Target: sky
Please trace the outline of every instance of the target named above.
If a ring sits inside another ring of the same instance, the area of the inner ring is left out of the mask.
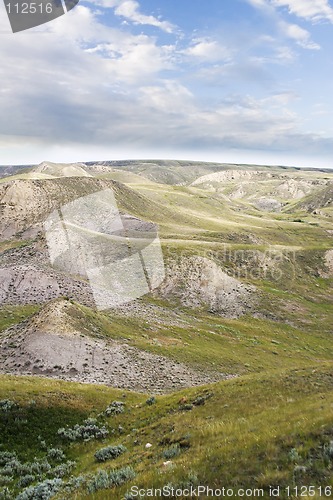
[[[141,158],[166,158],[240,163],[272,164],[323,167],[333,168],[333,57],[333,4],[326,0],[81,0],[73,10],[49,23],[20,33],[12,34],[3,3],[0,7],[0,164],[22,164],[39,163],[44,160],[65,162]]]

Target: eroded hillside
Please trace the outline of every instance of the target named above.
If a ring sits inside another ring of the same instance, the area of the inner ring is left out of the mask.
[[[165,268],[165,278],[150,294],[103,316],[103,321],[111,322],[102,331],[126,345],[129,340],[136,348],[195,366],[208,368],[195,354],[201,343],[200,328],[189,335],[186,329],[197,321],[203,325],[208,347],[226,320],[241,318],[251,333],[255,330],[253,317],[263,321],[268,331],[278,331],[282,326],[330,335],[332,322],[332,287],[331,253],[333,235],[331,230],[332,202],[327,194],[332,189],[333,173],[280,168],[234,166],[211,164],[188,166],[185,162],[155,163],[142,163],[54,164],[45,162],[12,179],[4,180],[0,186],[2,252],[0,263],[1,288],[0,298],[4,313],[9,306],[19,308],[29,304],[38,306],[64,297],[94,311],[95,301],[86,274],[74,263],[61,267],[51,264],[45,233],[44,222],[53,211],[76,199],[109,189],[114,192],[123,227],[142,235],[147,233],[150,224],[158,224]],[[218,368],[219,373],[233,375],[260,369],[260,363],[250,363],[247,354],[241,362],[230,363],[235,356],[228,353],[229,345]],[[114,257],[107,229],[103,229],[103,234],[99,232],[95,261],[102,262]],[[182,186],[170,177],[155,182],[151,173],[159,168],[183,176]],[[123,183],[110,179],[116,171],[135,175],[134,182]],[[24,372],[23,366],[12,353],[13,362],[3,364],[6,371]],[[60,358],[47,361],[48,354],[44,353],[47,371],[53,376],[57,373],[51,366],[62,366]],[[43,312],[44,323],[57,324],[53,306]],[[169,316],[174,317],[173,311],[179,311],[173,322],[171,340],[166,340],[169,335]],[[35,329],[23,323],[18,329],[27,331],[25,342]],[[281,204],[279,210],[268,211],[269,199]],[[25,177],[46,173],[53,178],[41,179]],[[253,341],[254,354],[259,348],[259,339]],[[96,374],[85,378],[82,374],[82,380],[96,380]],[[83,233],[91,239],[88,224]],[[214,320],[207,329],[209,314]],[[122,258],[125,247],[115,257]],[[193,181],[193,174],[200,175]],[[150,384],[155,380],[152,373]]]

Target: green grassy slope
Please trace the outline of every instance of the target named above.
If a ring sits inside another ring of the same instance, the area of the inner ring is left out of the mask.
[[[15,400],[19,406],[7,414],[1,430],[6,449],[16,451],[22,462],[35,456],[41,459],[46,456],[48,447],[61,447],[68,458],[77,462],[71,474],[95,474],[99,469],[107,470],[129,466],[134,469],[137,477],[123,486],[97,490],[93,495],[87,492],[87,476],[84,484],[71,493],[66,493],[66,498],[121,499],[133,484],[143,488],[160,487],[171,482],[175,487],[190,482],[217,488],[263,488],[268,499],[269,486],[292,487],[298,485],[333,486],[332,463],[333,456],[332,399],[333,378],[331,364],[324,363],[306,369],[282,370],[271,370],[270,374],[251,375],[201,388],[189,389],[170,395],[157,397],[155,404],[146,404],[147,397],[104,387],[65,383],[36,378],[1,377],[1,396]],[[94,416],[112,432],[106,438],[85,443],[68,443],[57,434],[58,428],[82,422],[87,416]],[[100,464],[95,461],[94,453],[103,446],[123,444],[128,450],[117,459]],[[124,413],[110,417],[98,416],[113,399],[125,402]],[[9,486],[15,492],[16,476]],[[153,444],[149,449],[145,447],[146,443]],[[64,476],[64,484],[70,479]],[[162,464],[170,459],[168,466]]]

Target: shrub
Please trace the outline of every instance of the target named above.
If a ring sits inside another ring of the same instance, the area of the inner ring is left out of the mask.
[[[180,411],[191,411],[193,409],[193,405],[191,404],[183,404],[185,405],[180,405],[179,408]]]
[[[125,403],[120,401],[113,401],[106,409],[104,413],[106,417],[107,416],[115,415],[119,414],[124,413],[125,410],[124,405],[125,407]]]
[[[4,467],[2,468],[1,473],[2,475],[6,475],[8,476],[18,474],[21,472],[22,463],[14,456],[12,459],[8,460],[7,461]]]
[[[6,476],[0,475],[0,486],[4,486],[12,482],[13,480],[14,482],[14,477],[12,476]]]
[[[87,488],[89,493],[93,493],[101,489],[106,489],[112,486],[110,483],[108,471],[100,470],[92,479],[88,484]]]
[[[206,398],[202,396],[198,396],[193,402],[193,405],[198,406],[204,405],[205,403]]]
[[[16,408],[18,408],[18,404],[15,402],[8,399],[3,399],[5,400],[0,400],[0,412],[4,413],[8,413],[12,410]]]
[[[67,461],[66,463],[60,464],[53,469],[50,473],[55,478],[62,478],[67,475],[69,475],[73,468],[75,467],[76,463],[75,461]]]
[[[42,450],[47,450],[47,445],[45,441],[41,436],[38,436],[38,440],[40,444],[40,446]]]
[[[89,418],[84,421],[82,425],[77,424],[72,428],[62,428],[58,429],[58,434],[65,439],[73,441],[81,440],[85,441],[89,441],[93,439],[98,439],[105,438],[109,433],[105,426],[99,427],[96,419]]]
[[[22,464],[19,465],[17,469],[17,473],[20,475],[27,474],[35,474],[39,475],[50,471],[52,467],[46,459],[41,460],[35,459],[35,461]]]
[[[47,450],[47,454],[48,458],[49,458],[56,461],[62,461],[65,459],[65,455],[63,451],[61,449],[57,448],[51,448]]]
[[[192,404],[196,406],[200,406],[205,404],[206,400],[210,399],[213,395],[213,393],[209,392],[204,393],[206,394],[198,395],[192,402]]]
[[[168,449],[164,450],[163,455],[164,458],[169,459],[173,458],[179,455],[180,453],[180,448],[178,444],[171,445]]]
[[[152,405],[156,403],[156,398],[153,396],[151,397],[146,400],[146,404],[148,405]]]
[[[108,473],[107,471],[101,470],[90,480],[87,486],[87,489],[90,494],[92,494],[101,489],[106,489],[110,488],[114,486],[119,486],[130,480],[134,479],[135,475],[134,470],[130,467],[126,467],[122,469],[113,470]]]
[[[0,454],[0,466],[3,466],[15,459],[17,459],[17,457],[16,453],[14,453],[7,451],[1,451]]]
[[[1,470],[1,474],[9,476],[11,475],[22,476],[31,474],[32,475],[42,475],[43,473],[47,473],[51,470],[51,466],[46,459],[40,460],[35,458],[34,462],[21,463],[14,454],[14,457],[7,461],[5,465]]]
[[[190,489],[191,487],[195,487],[199,482],[197,475],[193,472],[192,471],[188,473],[187,477],[182,480],[177,483],[179,484],[174,485],[175,489],[179,489],[183,490],[186,489]]]
[[[66,484],[63,489],[65,491],[71,493],[82,486],[86,483],[86,476],[82,475],[78,476],[75,476],[77,477],[71,476],[71,477],[66,483]]]
[[[135,500],[135,498],[130,492],[126,492],[124,496],[124,500]]]
[[[19,488],[24,488],[28,486],[35,481],[35,476],[30,474],[29,474],[20,478],[17,484]]]
[[[20,494],[16,498],[16,500],[48,500],[60,490],[64,482],[60,479],[52,479],[50,480],[46,480],[42,482],[37,484],[36,486],[32,486],[26,489]]]
[[[96,452],[94,456],[98,462],[104,462],[108,460],[114,459],[121,455],[123,453],[127,451],[127,448],[122,445],[117,445],[119,446],[109,446],[101,449]]]
[[[300,459],[300,457],[296,449],[294,448],[292,448],[289,453],[288,455],[291,462],[297,463]]]
[[[325,456],[329,459],[333,459],[333,441],[330,441],[330,443],[326,443],[324,446],[324,456]]]
[[[130,467],[129,466],[124,468],[110,471],[109,475],[110,479],[111,480],[113,485],[118,486],[119,486],[130,480],[134,479],[136,475],[134,470]]]
[[[0,489],[0,500],[11,500],[13,497],[11,493],[11,492],[8,487],[7,487]]]

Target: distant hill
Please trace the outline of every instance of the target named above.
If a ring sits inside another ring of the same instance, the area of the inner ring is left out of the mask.
[[[43,162],[39,165],[34,167],[30,170],[30,173],[41,173],[56,177],[89,177],[90,175],[85,168],[85,164],[81,163],[68,163],[70,164],[47,162]]]
[[[314,193],[310,194],[304,198],[298,203],[297,207],[302,210],[306,210],[308,212],[313,212],[319,209],[333,207],[333,181],[330,181],[327,186],[326,186]]]
[[[317,169],[282,166],[238,164],[211,162],[176,160],[111,160],[109,161],[95,161],[71,163],[57,163],[45,161],[38,165],[4,166],[0,166],[0,178],[23,173],[45,174],[57,177],[62,176],[107,176],[111,179],[113,174],[117,175],[126,172],[159,183],[173,185],[186,185],[190,184],[200,177],[214,173],[229,170],[258,170],[269,171],[273,170],[281,172],[285,171],[290,172],[309,172],[332,173],[332,169]],[[115,176],[115,181],[121,178]]]

